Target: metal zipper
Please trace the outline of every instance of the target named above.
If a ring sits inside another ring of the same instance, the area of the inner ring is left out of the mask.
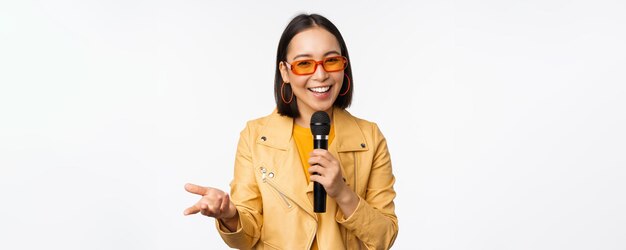
[[[267,174],[267,169],[263,167],[259,167],[262,175],[262,180],[265,184],[266,183],[276,191],[288,207],[289,208],[293,207],[292,206],[290,202],[289,203],[287,196],[276,187],[267,177],[268,173]],[[313,231],[313,233],[311,237],[310,236],[309,248],[311,247],[315,238],[317,230],[317,225],[316,223],[316,227]],[[317,222],[317,218],[313,218],[316,220]]]
[[[262,181],[265,183],[269,184],[269,186],[273,188],[279,195],[287,206],[289,208],[293,207],[292,206],[288,200],[287,196],[276,187],[272,182],[267,179],[267,170],[263,167],[260,168],[262,175]]]

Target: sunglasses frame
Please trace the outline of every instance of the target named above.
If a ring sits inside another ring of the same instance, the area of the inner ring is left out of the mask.
[[[317,69],[318,65],[322,65],[322,66],[326,72],[337,72],[343,70],[347,67],[348,63],[348,59],[344,56],[330,56],[332,57],[327,57],[320,61],[317,61],[313,59],[298,60],[291,63],[291,64],[285,61],[284,61],[292,73],[296,74],[297,75],[310,75],[315,73]],[[298,73],[293,69],[294,65],[298,63],[304,61],[310,61],[315,63],[314,69],[312,73],[302,74]],[[344,62],[344,66],[342,69],[338,70],[328,71],[324,66],[324,62],[327,60],[332,59],[335,58],[341,58]]]

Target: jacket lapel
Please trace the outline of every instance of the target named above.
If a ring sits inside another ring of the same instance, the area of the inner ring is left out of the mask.
[[[270,117],[267,123],[261,130],[261,138],[265,136],[265,140],[261,139],[256,143],[272,148],[272,159],[265,163],[270,170],[274,171],[274,176],[272,179],[273,184],[291,200],[315,219],[317,219],[314,212],[311,204],[306,198],[306,194],[308,187],[299,154],[295,142],[292,138],[293,122],[292,118],[280,115],[275,111]]]
[[[335,138],[333,142],[335,143],[337,152],[342,153],[342,152],[363,151],[368,151],[368,146],[366,143],[365,138],[361,129],[359,126],[355,117],[345,110],[337,108],[335,108],[333,112],[333,119],[335,131]]]

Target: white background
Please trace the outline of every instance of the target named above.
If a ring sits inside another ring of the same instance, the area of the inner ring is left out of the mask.
[[[182,212],[199,198],[183,190],[186,182],[229,189],[238,134],[248,120],[271,113],[273,106],[273,85],[277,41],[290,19],[301,12],[323,14],[339,27],[348,45],[356,85],[352,114],[378,123],[390,144],[398,196],[396,202],[400,231],[394,249],[626,249],[626,48],[626,2],[620,1],[432,1],[382,2],[370,1],[248,2],[222,1],[0,1],[0,249],[227,249],[216,232],[212,219],[201,216],[183,217]]]

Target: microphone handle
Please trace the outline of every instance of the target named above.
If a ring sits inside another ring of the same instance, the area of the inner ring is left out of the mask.
[[[319,213],[325,213],[326,211],[326,203],[327,195],[326,191],[323,186],[319,183],[318,182],[314,182],[314,212]],[[326,139],[314,139],[314,149],[328,149],[328,140]],[[327,136],[322,136],[325,137]]]
[[[319,182],[314,182],[314,212],[317,213],[325,213],[326,211],[326,202],[327,194],[322,184],[318,183]]]

